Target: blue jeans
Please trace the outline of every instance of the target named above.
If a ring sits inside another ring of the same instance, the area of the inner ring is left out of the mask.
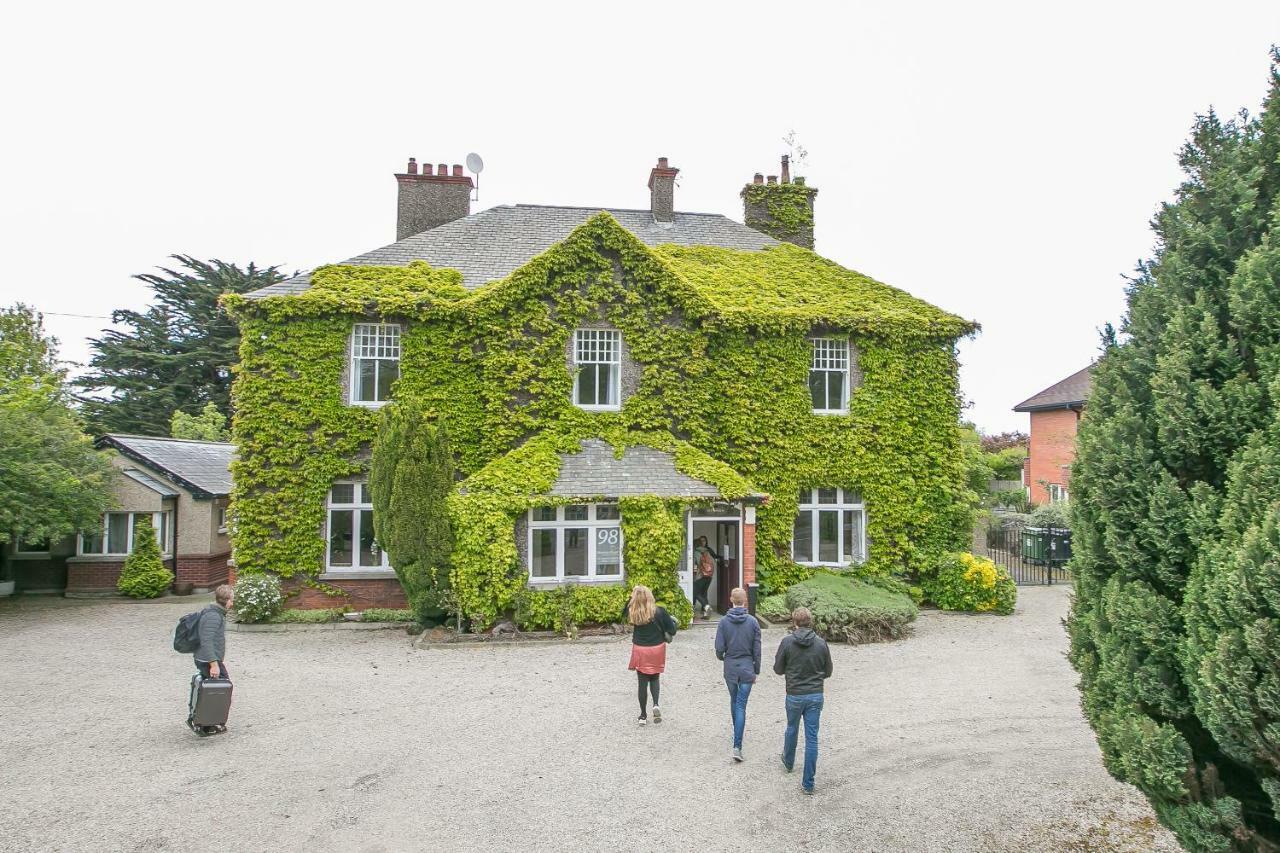
[[[746,716],[746,706],[754,683],[739,681],[726,675],[725,680],[730,698],[730,705],[733,728],[733,748],[742,748]]]
[[[805,736],[805,752],[802,784],[805,790],[813,790],[817,758],[819,721],[823,705],[824,693],[801,695],[786,695],[786,705],[787,724],[784,736],[783,761],[788,769],[793,768],[797,745],[799,725],[803,716]]]

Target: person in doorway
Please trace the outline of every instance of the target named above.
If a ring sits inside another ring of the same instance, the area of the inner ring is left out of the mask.
[[[733,735],[732,759],[737,762],[744,761],[742,748],[747,704],[751,690],[760,671],[761,661],[761,632],[758,621],[747,611],[747,592],[742,588],[734,588],[730,594],[731,608],[717,626],[715,649],[718,658],[723,661],[724,679],[729,692]]]
[[[636,585],[633,589],[630,600],[623,608],[623,619],[633,626],[632,636],[633,640],[629,669],[636,672],[640,710],[638,722],[642,727],[648,723],[647,702],[650,692],[653,700],[653,720],[655,724],[662,722],[660,706],[660,677],[665,669],[666,645],[675,635],[677,626],[674,620],[663,607],[657,605],[651,590],[643,585]]]
[[[785,706],[787,719],[781,762],[788,773],[793,770],[800,723],[804,724],[805,748],[802,788],[805,794],[813,794],[818,748],[818,732],[824,697],[824,680],[830,677],[833,671],[832,659],[826,642],[815,633],[812,627],[812,615],[808,609],[801,607],[792,612],[793,632],[781,641],[775,657],[774,673],[786,676]]]
[[[193,655],[196,666],[204,679],[229,679],[230,675],[224,663],[225,645],[226,615],[234,600],[234,591],[232,586],[224,584],[215,588],[215,600],[201,614],[198,630],[199,645]],[[207,726],[203,734],[216,734],[226,731],[225,726]]]
[[[709,547],[707,536],[700,536],[696,541],[693,557],[694,561],[693,606],[695,617],[700,614],[705,618],[709,617],[711,608],[708,599],[708,591],[714,575],[720,557]]]

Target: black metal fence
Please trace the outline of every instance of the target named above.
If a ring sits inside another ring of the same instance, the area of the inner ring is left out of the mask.
[[[1065,529],[1029,527],[997,524],[988,528],[985,537],[985,550],[981,554],[1007,570],[1017,584],[1052,584],[1073,581],[1067,565],[1071,555],[1071,532]],[[984,538],[980,536],[976,546],[980,546]]]

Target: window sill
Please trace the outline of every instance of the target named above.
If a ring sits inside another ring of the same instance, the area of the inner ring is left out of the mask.
[[[813,415],[820,416],[847,416],[850,412],[847,410],[819,410],[815,409],[811,411]]]
[[[122,563],[128,558],[129,554],[78,554],[78,555],[67,557],[67,562],[88,562],[107,563],[118,562]],[[174,555],[171,553],[161,554],[162,561],[167,561],[172,560]]]
[[[851,571],[856,569],[865,563],[865,559],[843,563],[837,562],[807,562],[795,561],[797,565],[816,568],[823,568],[847,570]]]
[[[595,406],[585,405],[574,403],[575,407],[583,411],[596,413],[601,412],[621,412],[621,405],[603,406]]]
[[[9,555],[9,559],[13,561],[35,561],[48,560],[53,558],[52,552],[20,552]]]
[[[554,579],[548,578],[528,579],[527,586],[534,590],[551,590],[566,586],[583,586],[598,587],[625,586],[625,577],[593,578],[586,578],[576,577],[572,578]]]
[[[352,407],[371,409],[379,409],[393,401],[387,400],[389,401],[378,401],[374,402],[358,401],[351,401],[348,405]]]
[[[388,569],[334,569],[323,572],[319,577],[320,581],[337,580],[389,579],[397,577],[395,571]]]

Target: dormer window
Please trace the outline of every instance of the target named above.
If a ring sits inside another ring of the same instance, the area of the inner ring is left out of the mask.
[[[833,338],[813,338],[812,342],[812,357],[809,382],[814,414],[846,414],[848,410],[849,364],[849,343],[847,339]]]
[[[621,333],[615,330],[581,329],[575,331],[574,344],[574,360],[575,376],[573,390],[573,403],[580,408],[599,411],[617,411],[620,407]]]
[[[358,405],[379,406],[390,400],[392,386],[399,377],[401,352],[400,337],[400,326],[395,324],[358,324],[354,327],[352,341],[351,390],[351,402]]]

